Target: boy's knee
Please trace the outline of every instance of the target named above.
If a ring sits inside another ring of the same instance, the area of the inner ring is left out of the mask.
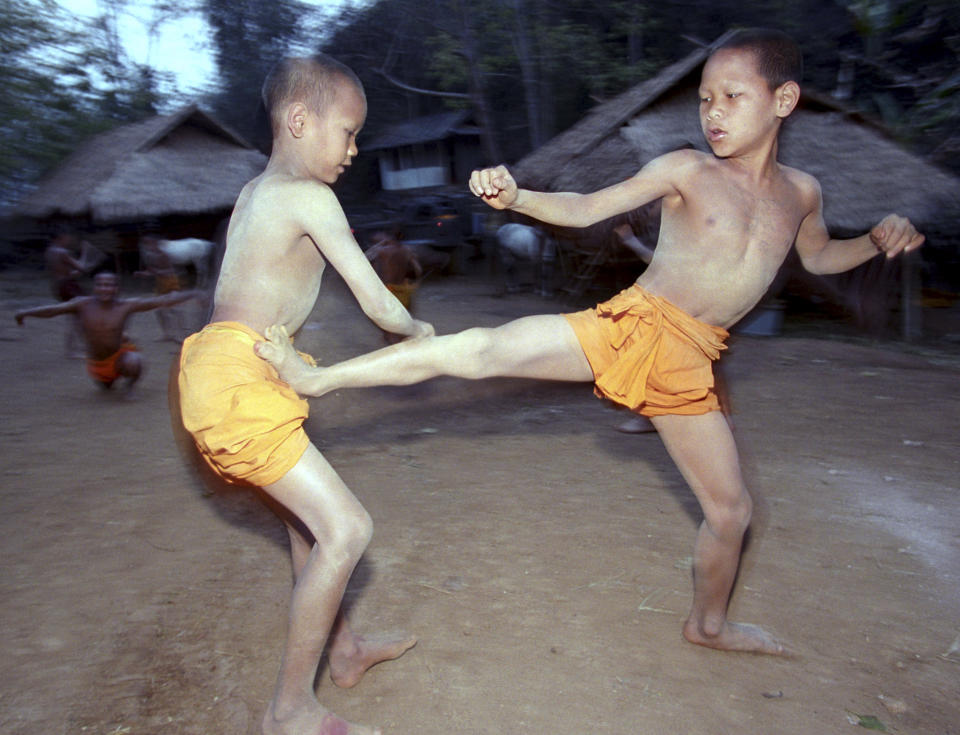
[[[132,377],[139,376],[142,369],[142,359],[139,353],[135,352],[126,352],[121,358],[119,367],[122,374],[127,377]]]
[[[752,517],[752,500],[748,493],[745,491],[727,502],[716,504],[707,515],[706,520],[714,534],[721,538],[739,538],[743,536],[750,524]]]
[[[356,520],[353,531],[353,535],[359,545],[365,550],[372,539],[374,527],[372,517],[365,509],[359,515]]]
[[[358,556],[363,553],[371,541],[373,532],[373,522],[371,517],[365,509],[362,508],[345,516],[338,521],[333,532],[331,542],[342,548],[351,556]]]
[[[463,331],[455,336],[455,342],[449,346],[459,358],[460,365],[459,376],[468,379],[482,379],[495,373],[495,365],[494,352],[495,342],[492,329],[475,327]]]

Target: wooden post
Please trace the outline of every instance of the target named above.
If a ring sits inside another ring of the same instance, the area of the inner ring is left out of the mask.
[[[917,255],[913,253],[906,253],[901,256],[901,303],[902,325],[902,338],[907,342],[913,341],[921,336],[922,329],[921,278],[920,270],[916,261]]]

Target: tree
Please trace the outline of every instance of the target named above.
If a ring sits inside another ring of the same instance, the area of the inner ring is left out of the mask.
[[[881,120],[899,136],[948,167],[960,172],[960,57],[960,6],[950,0],[844,0],[858,31],[859,43],[846,49],[844,59],[847,69],[847,92],[851,101],[872,116]]]
[[[263,141],[265,120],[257,118],[260,107],[260,90],[264,79],[274,63],[298,47],[302,37],[307,37],[318,15],[316,10],[296,0],[274,0],[268,3],[261,0],[200,0],[203,11],[213,32],[214,54],[219,71],[219,83],[211,101],[218,116],[250,140],[268,145],[269,139]]]
[[[7,204],[22,195],[41,174],[73,149],[85,137],[123,122],[154,114],[157,103],[156,78],[152,70],[127,63],[116,40],[115,26],[106,15],[86,23],[68,15],[52,0],[0,0],[0,133],[5,143],[0,150],[0,204]]]

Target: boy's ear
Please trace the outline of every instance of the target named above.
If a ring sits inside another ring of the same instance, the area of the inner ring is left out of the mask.
[[[791,114],[798,104],[800,97],[800,89],[798,84],[793,81],[789,81],[778,87],[775,93],[775,97],[777,104],[777,115],[782,118],[785,118]]]
[[[295,139],[302,137],[307,120],[308,109],[303,103],[297,102],[288,106],[286,114],[286,124],[288,129]]]

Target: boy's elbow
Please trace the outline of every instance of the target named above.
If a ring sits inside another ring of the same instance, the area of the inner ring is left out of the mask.
[[[834,272],[830,267],[827,248],[818,248],[811,251],[805,252],[798,248],[797,251],[801,264],[806,271],[815,275],[825,275]]]
[[[801,264],[806,271],[815,275],[823,275],[826,273],[814,258],[801,258]]]
[[[364,311],[371,320],[379,326],[389,325],[393,325],[406,313],[399,301],[388,291],[384,289],[384,294],[371,300]]]

